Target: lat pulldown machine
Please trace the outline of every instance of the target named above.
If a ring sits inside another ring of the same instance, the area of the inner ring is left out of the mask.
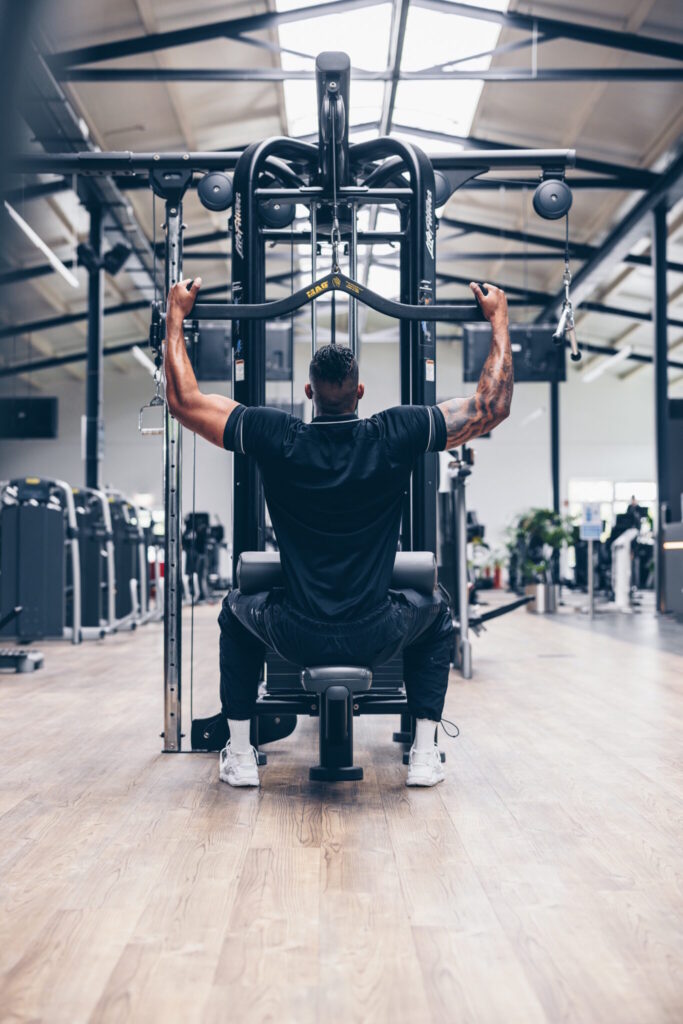
[[[352,145],[349,140],[350,60],[345,53],[323,53],[317,57],[318,145],[280,136],[250,145],[242,152],[151,154],[115,153],[49,154],[24,156],[17,166],[21,171],[73,174],[148,175],[152,190],[165,202],[165,290],[182,278],[182,199],[196,172],[203,172],[197,191],[207,209],[231,212],[232,302],[195,304],[192,314],[193,326],[200,321],[232,320],[234,399],[246,405],[265,404],[265,321],[289,315],[311,303],[312,350],[317,344],[316,299],[342,293],[349,300],[348,341],[354,353],[358,348],[358,302],[399,321],[401,403],[430,405],[436,403],[436,321],[467,323],[483,319],[477,302],[436,303],[436,209],[469,180],[496,169],[540,168],[542,174],[535,202],[538,213],[553,219],[567,212],[572,196],[563,179],[566,167],[574,165],[573,150],[505,150],[466,152],[438,158],[439,170],[420,148],[386,136]],[[181,696],[182,518],[181,511],[182,431],[165,407],[164,426],[165,585],[164,592],[164,751],[177,752],[182,746]],[[404,502],[400,545],[404,551],[436,551],[437,455],[427,453],[418,463]],[[265,550],[265,504],[257,468],[251,459],[235,454],[233,506],[233,572],[243,552]],[[270,244],[311,244],[312,281],[285,299],[266,302],[266,246]],[[400,257],[400,301],[380,296],[357,280],[359,247],[395,243]],[[399,230],[384,232],[358,229],[357,215],[361,206],[393,205],[399,213]],[[154,304],[150,339],[160,371],[164,307]],[[329,272],[317,276],[321,244],[330,244],[332,256]],[[296,206],[307,206],[309,225],[305,230],[294,229]],[[410,719],[402,713],[402,738],[407,734]],[[308,696],[304,713],[312,713]]]

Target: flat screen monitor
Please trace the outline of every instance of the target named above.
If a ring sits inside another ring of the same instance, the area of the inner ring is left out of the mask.
[[[195,370],[198,381],[231,381],[231,324],[227,322],[201,323],[195,363]],[[266,324],[266,381],[289,381],[292,376],[292,332],[290,322],[275,322]]]
[[[276,321],[266,325],[266,380],[271,381],[292,380],[292,328],[290,322]]]
[[[539,324],[530,325],[512,324],[510,328],[515,383],[530,382],[560,382],[566,379],[565,347],[554,344],[552,337],[554,326]],[[478,382],[484,364],[489,352],[491,339],[491,328],[487,325],[465,325],[463,334],[464,348],[464,382]]]
[[[227,322],[202,322],[200,326],[199,339],[195,360],[195,373],[198,381],[231,381],[231,324]]]
[[[33,439],[56,438],[58,429],[58,399],[54,397],[9,397],[0,399],[0,438],[9,439]]]

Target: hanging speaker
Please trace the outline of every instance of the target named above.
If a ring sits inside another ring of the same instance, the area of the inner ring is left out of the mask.
[[[211,211],[217,212],[229,209],[233,200],[233,189],[232,182],[229,176],[221,172],[209,172],[200,180],[197,189],[199,198],[203,206]]]
[[[540,217],[550,220],[558,219],[566,215],[572,205],[573,197],[571,190],[564,180],[557,179],[546,179],[539,184],[535,191],[533,198],[533,205],[536,212]]]

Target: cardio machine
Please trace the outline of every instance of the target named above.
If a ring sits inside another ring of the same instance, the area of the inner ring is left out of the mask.
[[[81,614],[81,574],[77,516],[72,488],[65,481],[36,477],[26,477],[0,483],[0,617],[4,620],[0,635],[11,636],[25,642],[46,638],[67,639],[77,645],[83,637]]]

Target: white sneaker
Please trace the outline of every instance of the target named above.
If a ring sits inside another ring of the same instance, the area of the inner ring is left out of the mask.
[[[414,786],[431,787],[444,780],[445,776],[438,746],[435,744],[429,751],[419,751],[412,747],[409,756],[409,767],[406,782],[406,786]]]
[[[234,787],[256,787],[260,786],[256,750],[252,747],[246,752],[235,752],[231,750],[230,741],[220,752],[219,774],[221,781],[225,782]]]

